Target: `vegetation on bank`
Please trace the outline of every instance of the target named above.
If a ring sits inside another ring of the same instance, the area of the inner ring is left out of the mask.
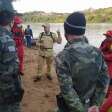
[[[94,10],[90,9],[86,11],[85,12],[87,20],[89,23],[112,23],[112,7],[108,8],[100,9]]]
[[[30,22],[37,23],[35,22],[40,23],[44,22],[57,23],[63,23],[66,18],[69,14],[70,13],[53,13],[55,12],[50,13],[46,13],[42,11],[34,11],[36,12],[24,13],[22,16],[25,22]],[[84,12],[86,16],[88,24],[89,23],[112,23],[112,7],[109,8],[99,9],[96,10],[92,9],[85,10]]]
[[[38,12],[34,12],[26,13],[23,14],[23,18],[25,22],[32,22],[36,23],[36,22],[40,23],[44,22],[57,23],[62,23],[64,20],[68,15],[66,12],[66,14],[64,13],[47,13],[39,11]]]

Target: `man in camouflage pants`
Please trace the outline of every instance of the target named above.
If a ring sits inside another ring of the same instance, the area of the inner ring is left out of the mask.
[[[43,69],[46,62],[47,69],[46,74],[46,75],[49,80],[52,80],[51,72],[51,68],[53,60],[53,44],[56,43],[61,44],[62,39],[61,36],[60,32],[58,31],[57,30],[58,37],[55,33],[51,32],[50,31],[50,24],[48,23],[46,23],[41,26],[44,28],[44,32],[40,33],[37,45],[39,49],[38,64],[38,69],[37,67],[38,72],[37,70],[37,75],[34,79],[34,81],[37,81],[41,79],[43,75]]]
[[[23,93],[23,89],[22,91],[20,80],[18,70],[19,72],[19,65],[16,50],[14,41],[12,37],[11,30],[11,23],[13,19],[14,14],[14,10],[11,3],[11,0],[0,0],[0,112],[21,112],[20,106],[20,102],[22,98]]]
[[[97,112],[99,111],[99,107],[102,103],[104,99],[106,92],[105,94],[105,89],[108,84],[109,81],[107,73],[107,67],[104,61],[102,54],[98,49],[94,47],[89,45],[88,43],[84,41],[84,37],[86,26],[86,20],[84,14],[80,12],[75,12],[68,16],[68,17],[64,23],[65,36],[67,41],[69,43],[62,52],[57,55],[56,60],[56,71],[59,81],[59,83],[61,91],[59,95],[57,95],[57,100],[58,108],[59,108],[58,112]]]

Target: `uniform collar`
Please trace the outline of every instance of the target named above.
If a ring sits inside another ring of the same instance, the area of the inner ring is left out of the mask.
[[[79,42],[84,42],[84,41],[83,37],[79,38],[75,38],[74,40],[68,42],[69,44],[73,44]]]
[[[85,42],[83,38],[82,36],[82,38],[78,38],[68,42],[67,43],[65,46],[65,48],[66,48],[72,45],[72,44],[76,44],[80,42],[84,42],[83,43]]]

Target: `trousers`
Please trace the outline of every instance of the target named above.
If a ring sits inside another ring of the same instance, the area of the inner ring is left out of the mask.
[[[43,73],[43,69],[46,64],[46,75],[51,75],[51,70],[53,59],[53,57],[47,57],[39,56],[38,59],[38,69],[37,67],[38,70],[37,75],[41,77]]]

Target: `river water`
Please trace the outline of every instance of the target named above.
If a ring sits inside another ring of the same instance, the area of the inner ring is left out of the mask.
[[[85,35],[88,39],[90,44],[92,44],[94,46],[99,47],[101,43],[105,38],[105,36],[103,36],[103,32],[104,33],[108,30],[112,29],[112,24],[109,24],[104,23],[100,24],[88,24],[87,27],[86,33]],[[64,37],[64,33],[63,24],[59,24],[61,23],[57,24],[51,24],[51,31],[54,32],[55,32],[59,29],[61,33],[62,37],[62,43],[61,45],[57,44],[54,44],[54,54],[56,54],[60,52],[64,47],[64,46],[66,43],[66,41]],[[39,34],[39,33],[43,31],[43,27],[40,26],[43,24],[35,24],[37,23],[33,24],[32,23],[30,24],[33,31],[34,37],[34,38],[38,38]],[[24,27],[26,27],[27,24],[26,23]]]

